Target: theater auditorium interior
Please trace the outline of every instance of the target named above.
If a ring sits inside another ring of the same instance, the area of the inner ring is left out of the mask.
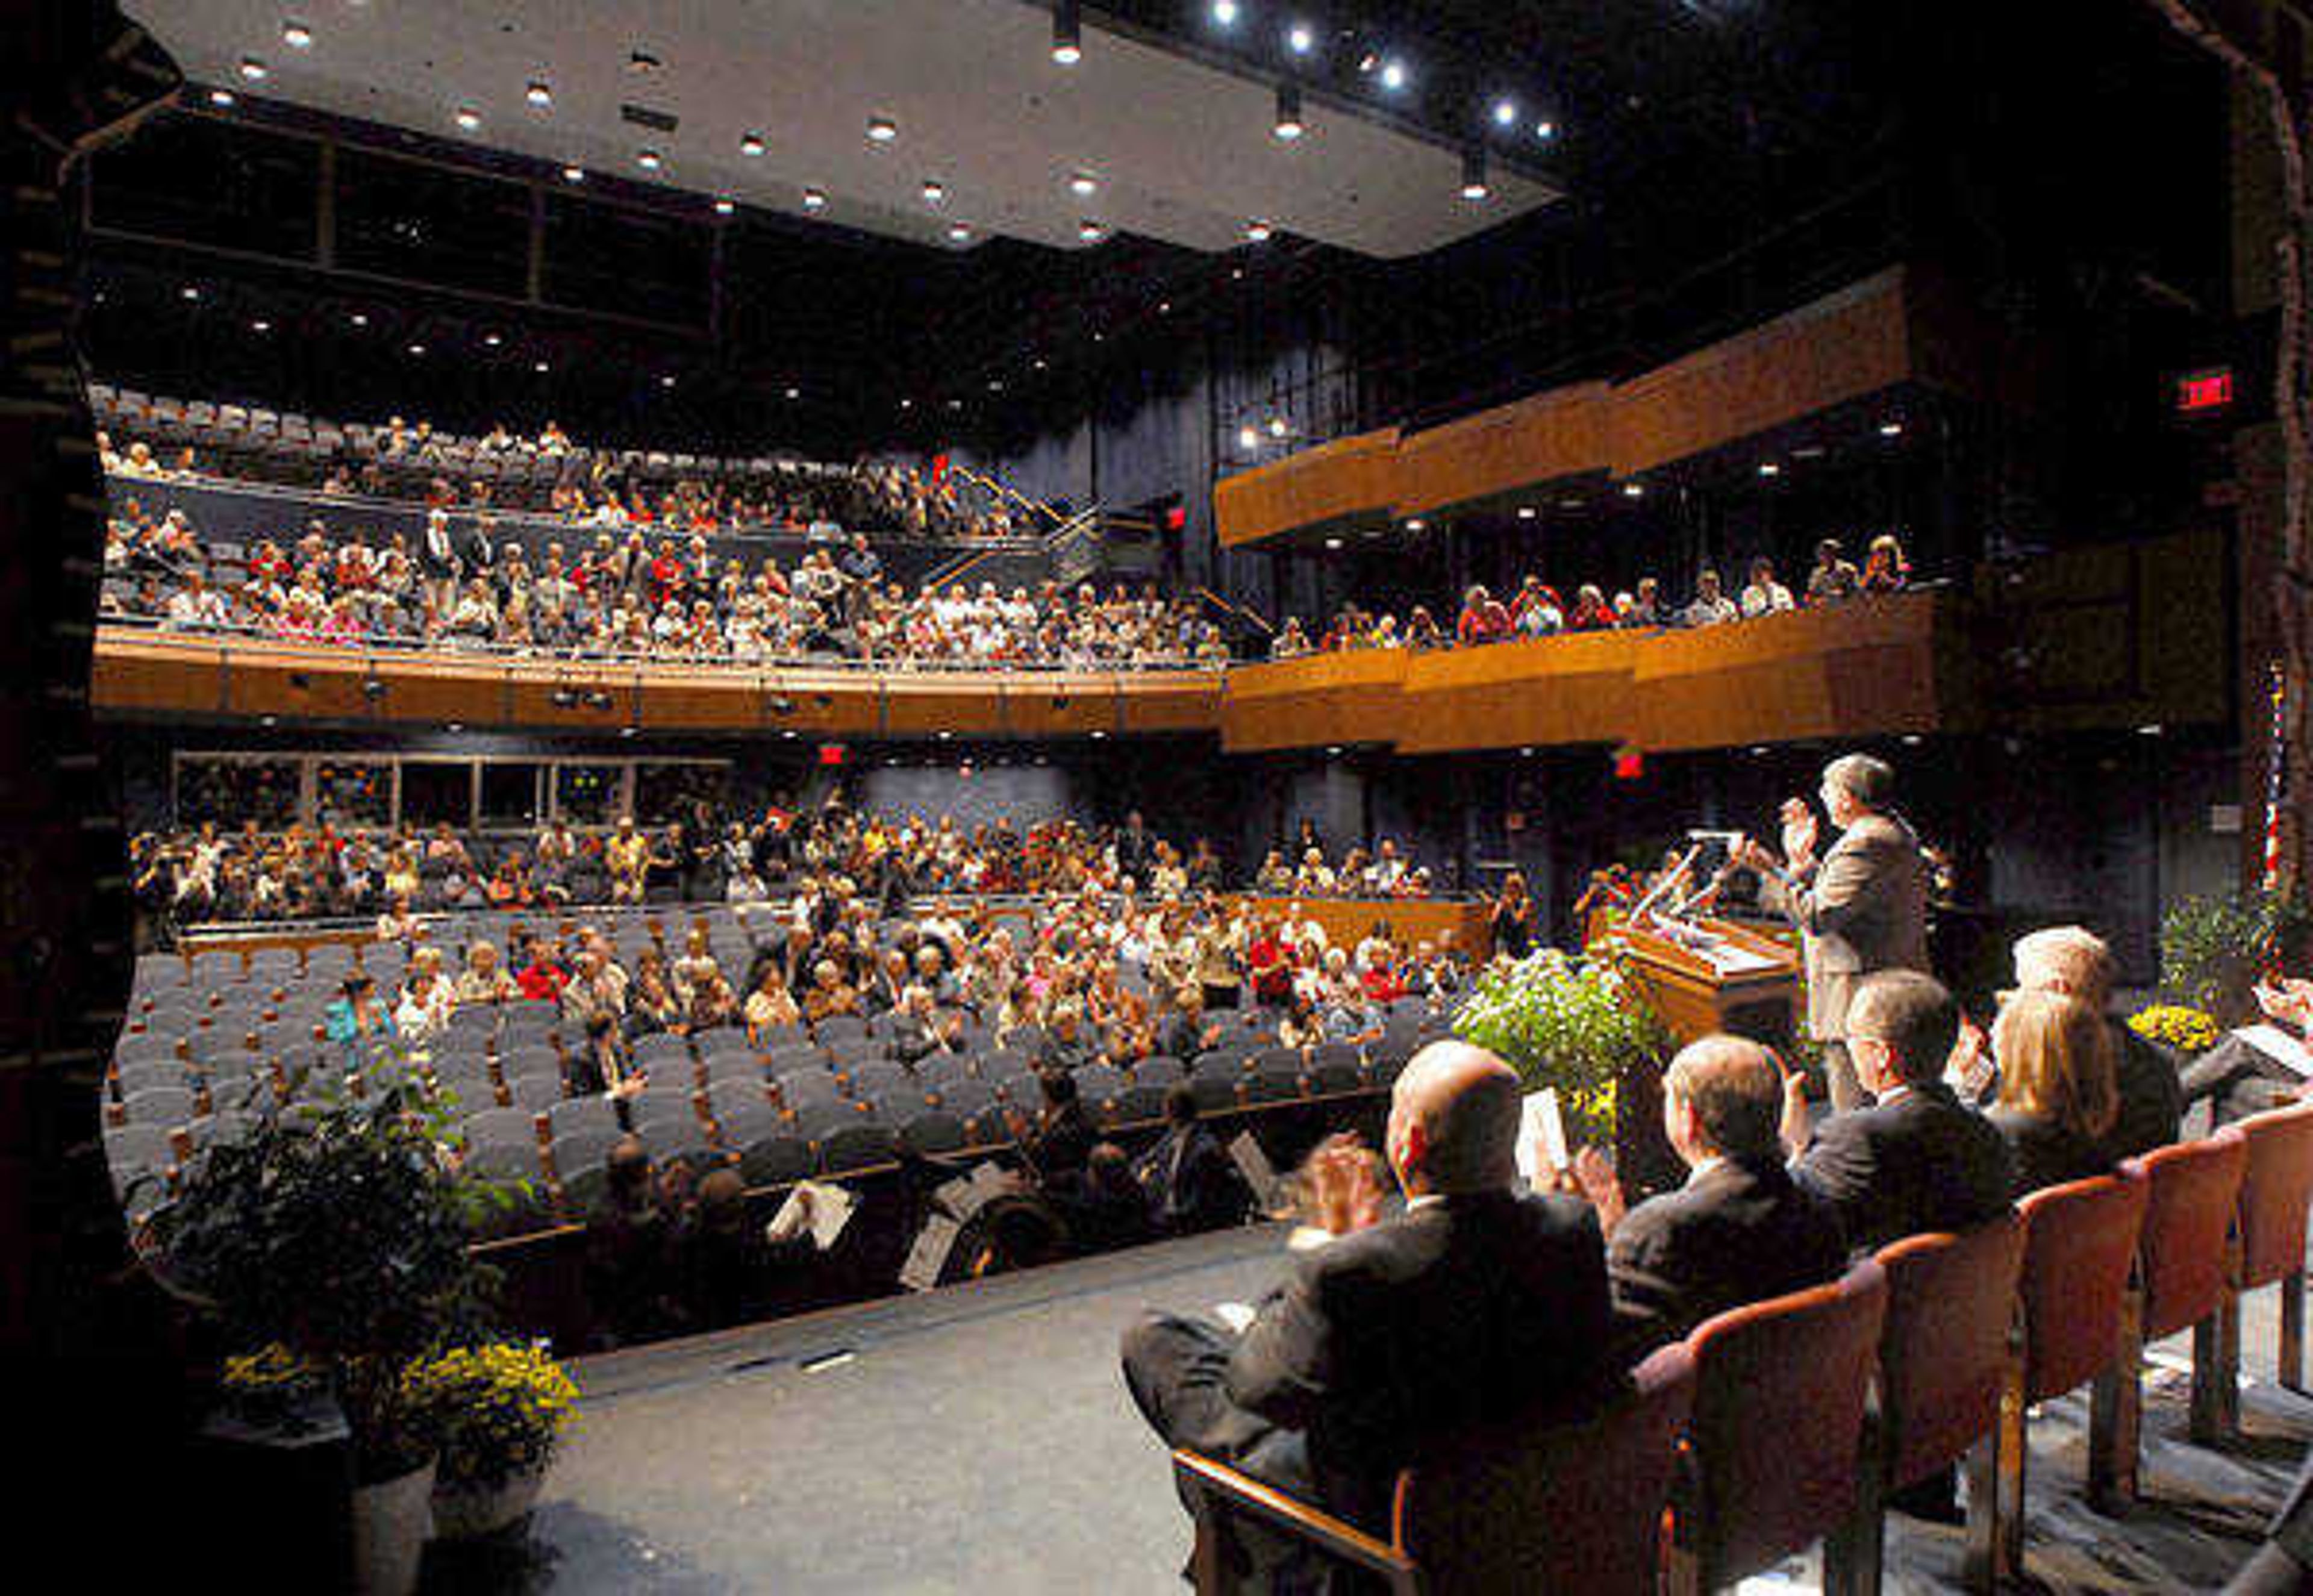
[[[75,1580],[376,1592],[1565,1592],[2313,1591],[2313,1402],[2304,1364],[2313,1060],[2308,702],[2313,702],[2313,8],[2300,0],[5,0],[1,5],[0,697],[0,1363],[28,1460],[22,1539]]]

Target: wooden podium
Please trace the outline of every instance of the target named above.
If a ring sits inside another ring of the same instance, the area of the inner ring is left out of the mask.
[[[1787,1053],[1794,1040],[1802,987],[1797,951],[1771,935],[1728,921],[1700,916],[1681,924],[1675,932],[1625,921],[1613,925],[1609,935],[1622,945],[1624,969],[1681,1047],[1709,1033],[1728,1033],[1750,1038]],[[1617,1164],[1633,1202],[1643,1192],[1670,1189],[1685,1175],[1662,1133],[1660,1072],[1649,1066],[1627,1066],[1617,1084]]]

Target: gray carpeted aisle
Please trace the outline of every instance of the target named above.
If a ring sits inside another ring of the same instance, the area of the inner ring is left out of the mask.
[[[1212,1236],[778,1325],[585,1361],[576,1372],[586,1393],[581,1425],[550,1478],[528,1539],[431,1563],[428,1592],[897,1592],[961,1596],[1050,1592],[1174,1596],[1189,1538],[1163,1452],[1139,1425],[1114,1364],[1118,1333],[1147,1304],[1191,1309],[1256,1297],[1276,1278],[1282,1235],[1265,1229]],[[2059,1592],[2174,1592],[2212,1589],[2244,1560],[2313,1439],[2313,1404],[2268,1382],[2275,1311],[2270,1291],[2249,1302],[2243,1331],[2252,1380],[2243,1396],[2248,1444],[2222,1455],[2183,1443],[2185,1379],[2157,1364],[2190,1357],[2183,1342],[2159,1347],[2147,1381],[2146,1504],[2124,1520],[2103,1520],[2080,1497],[2085,1395],[2050,1405],[2035,1421],[2028,1569],[2044,1589]],[[1959,1532],[1890,1518],[1889,1591],[1957,1591]],[[1799,1562],[1754,1588],[1816,1587],[1812,1564]]]

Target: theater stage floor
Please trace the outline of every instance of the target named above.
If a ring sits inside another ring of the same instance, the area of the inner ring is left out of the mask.
[[[548,1484],[527,1539],[430,1562],[427,1592],[900,1592],[922,1593],[1095,1592],[1148,1596],[1176,1592],[1189,1538],[1162,1451],[1139,1424],[1114,1364],[1118,1333],[1145,1304],[1193,1309],[1255,1296],[1275,1277],[1282,1236],[1262,1230],[1224,1233],[962,1288],[585,1361],[583,1420]],[[2248,1303],[2243,1335],[2253,1379],[2242,1399],[2250,1439],[2239,1453],[2216,1454],[2183,1443],[2184,1401],[2185,1345],[2162,1344],[2147,1381],[2146,1504],[2124,1521],[2092,1514],[2080,1497],[2085,1397],[2050,1405],[2035,1425],[2028,1567],[2045,1589],[2066,1592],[2212,1590],[2243,1562],[2313,1439],[2313,1405],[2269,1383],[2275,1317],[2270,1291]],[[1890,1591],[1958,1590],[1958,1532],[1890,1518]],[[1793,1564],[1788,1583],[1813,1589],[1812,1565]]]

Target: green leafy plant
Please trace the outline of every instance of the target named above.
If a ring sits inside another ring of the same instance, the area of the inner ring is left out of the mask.
[[[413,1403],[439,1416],[441,1443],[440,1479],[452,1486],[498,1487],[514,1476],[546,1467],[576,1414],[576,1388],[560,1365],[541,1347],[502,1342],[453,1349],[412,1365],[404,1381]]]
[[[384,1065],[361,1079],[360,1092],[336,1092],[266,1117],[240,1138],[209,1147],[189,1171],[181,1193],[153,1217],[158,1265],[174,1282],[210,1304],[223,1321],[227,1345],[265,1352],[244,1373],[301,1364],[320,1372],[349,1425],[357,1469],[366,1479],[384,1478],[423,1462],[435,1450],[433,1415],[413,1399],[403,1377],[411,1361],[449,1342],[484,1337],[491,1275],[467,1250],[472,1220],[500,1197],[486,1185],[459,1177],[444,1106],[408,1073]]]
[[[1609,953],[1587,953],[1571,958],[1555,950],[1542,950],[1516,963],[1498,964],[1488,970],[1453,1022],[1456,1035],[1497,1055],[1514,1068],[1529,1089],[1555,1088],[1570,1142],[1612,1145],[1615,1128],[1617,1077],[1626,1064],[1659,1062],[1670,1050],[1671,1037],[1654,1010]]]
[[[2313,922],[2305,902],[2292,895],[2253,891],[2189,898],[2173,906],[2165,916],[2160,933],[2161,992],[2172,1001],[2204,1010],[2221,1023],[2237,1023],[2253,1017],[2256,1011],[2249,988],[2265,970],[2291,960]]]

